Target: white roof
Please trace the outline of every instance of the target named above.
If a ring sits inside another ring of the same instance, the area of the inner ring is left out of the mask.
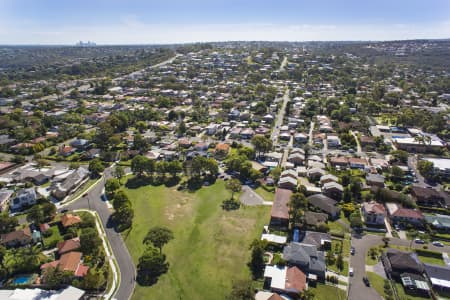
[[[430,279],[433,285],[436,285],[444,287],[450,288],[450,281],[448,280],[446,280],[434,278],[431,277]]]
[[[266,266],[264,274],[264,277],[273,279],[271,281],[271,288],[276,289],[285,289],[285,284],[287,268],[286,266],[281,267],[275,266]]]
[[[0,299],[9,300],[33,300],[37,299],[42,300],[79,300],[86,293],[83,290],[70,286],[65,289],[56,291],[54,290],[47,291],[36,288],[34,289],[18,289],[6,291],[0,291]]]
[[[450,169],[450,159],[442,158],[423,158],[423,160],[429,161],[433,163],[434,167],[441,170],[446,170]]]
[[[287,240],[287,237],[274,234],[262,234],[261,239],[262,240],[267,240],[267,241],[279,244],[285,244]]]

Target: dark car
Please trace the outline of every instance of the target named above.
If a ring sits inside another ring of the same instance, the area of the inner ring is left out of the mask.
[[[367,277],[363,277],[363,281],[368,288],[370,285],[369,279]]]
[[[353,247],[351,247],[350,250],[351,255],[354,255],[355,253],[355,248]]]

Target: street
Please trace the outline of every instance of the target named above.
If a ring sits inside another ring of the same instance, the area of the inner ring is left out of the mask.
[[[110,220],[111,210],[107,207],[106,203],[102,201],[101,197],[106,179],[111,178],[111,167],[104,170],[104,180],[101,180],[88,192],[86,197],[82,197],[75,201],[59,208],[59,212],[63,209],[73,210],[80,209],[89,209],[97,212],[105,229],[106,235],[111,246],[114,255],[117,261],[120,273],[120,284],[114,297],[117,299],[130,299],[133,293],[135,283],[134,279],[136,273],[133,261],[123,240],[120,233],[116,232]]]

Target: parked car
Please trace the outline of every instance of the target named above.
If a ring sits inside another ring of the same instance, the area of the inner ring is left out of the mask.
[[[370,282],[368,278],[367,277],[363,277],[363,281],[366,286],[369,287],[370,286]]]
[[[349,276],[353,276],[354,274],[353,268],[351,266],[349,269]]]
[[[356,254],[355,253],[355,248],[352,246],[350,249],[351,256],[352,255]]]
[[[431,243],[435,246],[440,247],[444,247],[443,243],[442,243],[438,241],[434,241]]]
[[[426,243],[422,240],[417,238],[414,240],[415,243],[420,244],[424,244]]]

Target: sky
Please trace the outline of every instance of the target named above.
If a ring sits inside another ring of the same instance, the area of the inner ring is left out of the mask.
[[[92,41],[98,44],[157,44],[214,41],[258,40],[277,41],[375,40],[391,40],[433,38],[450,38],[450,0],[275,0],[109,0],[0,0],[0,44],[74,44],[78,41]]]

